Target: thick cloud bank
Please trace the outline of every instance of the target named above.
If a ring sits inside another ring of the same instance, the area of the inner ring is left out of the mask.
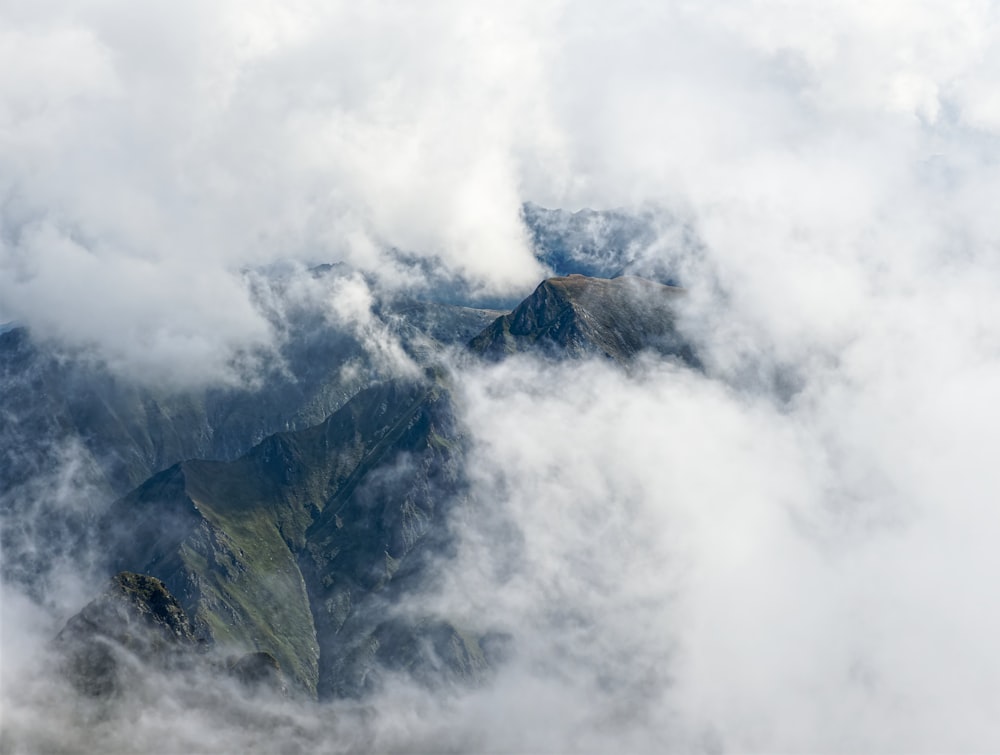
[[[255,306],[241,271],[276,259],[347,260],[399,285],[414,282],[385,255],[390,247],[423,257],[487,292],[524,290],[540,275],[518,215],[524,199],[562,208],[658,205],[694,217],[741,302],[782,338],[834,334],[872,285],[917,285],[941,274],[945,261],[987,254],[999,230],[988,200],[995,191],[996,132],[1000,125],[996,91],[995,10],[990,3],[821,4],[799,9],[752,0],[699,4],[508,3],[490,8],[446,1],[402,9],[395,3],[290,3],[148,3],[139,8],[115,2],[3,4],[0,72],[0,320],[17,319],[70,343],[93,345],[109,361],[147,376],[185,361],[194,380],[230,373],[233,357],[271,344],[276,334]]]
[[[260,276],[275,262],[345,261],[357,272],[331,294],[304,283],[301,295],[351,326],[388,365],[406,362],[391,336],[370,319],[369,280],[388,289],[427,290],[423,275],[462,282],[471,297],[526,294],[542,274],[521,219],[522,203],[667,212],[698,232],[697,254],[681,255],[675,226],[641,252],[671,258],[690,293],[683,324],[705,366],[704,375],[650,359],[627,373],[604,364],[551,365],[524,359],[453,370],[472,447],[470,504],[454,513],[458,550],[420,601],[476,626],[505,629],[512,638],[509,660],[485,687],[430,697],[399,682],[365,705],[321,709],[243,698],[197,680],[157,679],[115,719],[90,714],[40,670],[43,642],[86,597],[50,595],[65,611],[57,618],[9,589],[3,595],[3,742],[15,750],[180,750],[735,751],[993,751],[1000,748],[995,722],[1000,691],[1000,614],[991,598],[1000,564],[994,541],[1000,525],[1000,326],[1000,69],[998,12],[992,3],[727,2],[424,4],[272,3],[0,3],[0,321],[17,320],[61,345],[86,349],[127,376],[174,386],[246,379],[282,340],[283,315]]]
[[[910,387],[896,370],[917,371],[924,358],[917,350],[849,387],[824,385],[782,406],[671,367],[653,366],[633,379],[599,365],[562,371],[515,363],[482,374],[470,383],[468,407],[477,433],[481,509],[462,524],[466,549],[442,594],[451,611],[467,610],[469,619],[505,624],[519,640],[505,695],[492,704],[511,707],[490,733],[506,749],[607,750],[810,751],[967,751],[996,748],[993,702],[1000,693],[1000,671],[991,653],[1000,615],[989,607],[987,578],[998,567],[991,535],[999,521],[993,502],[999,482],[985,457],[998,441],[996,428],[970,421],[979,406],[996,406],[998,374],[922,376]]]

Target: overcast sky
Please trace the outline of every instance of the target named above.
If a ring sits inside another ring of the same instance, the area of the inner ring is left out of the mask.
[[[500,581],[490,570],[489,520],[461,522],[463,564],[428,601],[521,630],[521,658],[496,685],[432,715],[396,718],[375,740],[386,747],[456,735],[500,749],[676,748],[741,751],[984,751],[1000,749],[1000,611],[992,598],[1000,568],[994,537],[1000,525],[1000,211],[1000,11],[994,2],[832,1],[396,3],[0,0],[0,317],[89,350],[141,380],[167,371],[183,383],[230,379],[226,364],[241,350],[269,347],[277,335],[250,295],[245,271],[278,262],[346,261],[394,286],[408,283],[384,253],[391,246],[422,257],[482,293],[527,293],[541,276],[519,219],[520,205],[666,210],[693,224],[705,250],[687,271],[690,305],[685,326],[705,357],[707,378],[655,363],[629,377],[597,364],[575,372],[521,362],[464,373],[465,418],[474,430],[478,493],[496,503],[495,517],[522,530],[524,571]],[[553,606],[579,618],[579,635],[553,625]],[[797,386],[794,398],[769,390],[777,373]],[[412,713],[420,704],[401,692],[391,702]],[[369,301],[354,285],[345,313]],[[537,670],[563,658],[562,675]]]

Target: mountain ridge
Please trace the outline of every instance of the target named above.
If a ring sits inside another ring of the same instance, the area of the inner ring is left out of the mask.
[[[466,503],[465,440],[447,370],[427,368],[422,377],[389,379],[363,388],[321,422],[303,429],[272,433],[235,460],[185,460],[157,473],[116,501],[102,518],[98,531],[111,555],[107,567],[110,572],[133,572],[159,579],[187,613],[198,641],[230,652],[271,656],[297,693],[316,698],[359,697],[378,686],[384,673],[402,671],[429,685],[474,681],[489,673],[504,652],[504,636],[455,626],[447,616],[394,610],[421,587],[432,560],[446,558],[451,546],[446,517],[453,506]],[[468,343],[471,353],[491,360],[526,351],[552,358],[604,357],[625,366],[648,349],[695,366],[697,361],[677,330],[677,312],[684,290],[636,278],[596,279],[573,275],[548,279],[509,313],[499,316]]]

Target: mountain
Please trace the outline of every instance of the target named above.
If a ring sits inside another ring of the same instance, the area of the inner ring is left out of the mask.
[[[690,364],[697,364],[696,355],[677,330],[677,314],[685,290],[633,277],[620,277],[610,280],[571,275],[544,280],[534,292],[510,313],[499,318],[470,342],[471,350],[493,360],[516,352],[531,351],[557,357],[570,356],[601,355],[620,363],[627,363],[644,350],[652,350],[664,355],[675,356]]]
[[[187,461],[156,475],[112,506],[100,528],[113,558],[110,569],[143,572],[161,579],[191,617],[195,633],[206,642],[239,650],[271,652],[296,687],[312,696],[357,695],[373,682],[369,677],[377,666],[418,666],[425,636],[446,651],[443,659],[432,649],[434,665],[442,661],[458,675],[476,674],[487,667],[484,648],[440,617],[425,617],[411,626],[390,618],[387,610],[430,553],[440,553],[444,546],[444,513],[461,491],[461,440],[446,383],[432,376],[423,381],[392,381],[363,390],[323,423],[302,431],[273,435],[235,462]]]
[[[670,213],[648,209],[640,211],[582,209],[576,212],[545,208],[527,201],[521,208],[521,215],[535,251],[536,258],[558,276],[577,274],[599,278],[612,278],[624,275],[637,276],[667,284],[678,282],[683,266],[682,259],[699,255],[702,245],[693,226]],[[670,239],[672,243],[664,246],[662,239]]]
[[[465,476],[467,447],[452,391],[453,373],[435,364],[449,336],[469,337],[474,321],[485,327],[468,342],[471,354],[492,360],[526,350],[552,358],[602,357],[625,364],[648,349],[695,366],[698,361],[677,330],[677,312],[685,294],[681,289],[630,277],[607,280],[572,276],[547,280],[507,315],[444,305],[408,303],[380,314],[385,322],[399,317],[398,335],[426,366],[421,376],[374,381],[311,427],[270,434],[237,459],[184,460],[158,472],[109,506],[94,528],[94,549],[106,553],[105,572],[144,575],[174,600],[188,623],[192,645],[215,656],[249,657],[237,674],[251,679],[279,672],[294,693],[320,699],[362,697],[390,673],[405,673],[429,686],[476,682],[488,675],[507,651],[507,637],[497,632],[476,632],[420,607],[418,596],[433,574],[433,564],[448,560],[452,545],[447,519],[454,507],[473,505]],[[99,612],[90,607],[66,627],[95,624]],[[122,637],[112,626],[102,637]]]
[[[64,657],[68,678],[81,692],[93,696],[104,696],[120,691],[126,682],[125,676],[131,671],[135,672],[136,661],[165,668],[184,663],[197,649],[198,643],[186,614],[161,581],[147,575],[122,573],[112,578],[106,590],[69,620],[55,640]]]
[[[372,335],[349,327],[332,325],[315,312],[298,312],[281,326],[288,331],[276,356],[249,385],[224,387],[156,388],[123,378],[85,352],[68,352],[36,338],[24,327],[11,327],[0,334],[0,545],[5,554],[2,564],[4,577],[40,595],[57,560],[54,555],[61,546],[67,560],[78,560],[84,546],[79,537],[105,507],[154,474],[187,459],[235,460],[272,433],[307,428],[323,421],[366,386],[392,376],[393,369],[371,345]],[[399,299],[375,304],[371,326],[380,328],[382,340],[395,339],[416,364],[431,364],[446,346],[464,344],[498,315],[496,311]],[[48,543],[47,552],[35,548],[38,542]]]
[[[287,687],[277,659],[268,652],[256,652],[225,658],[209,655],[207,646],[196,635],[187,614],[162,581],[148,575],[123,572],[111,578],[105,591],[69,620],[54,642],[61,658],[63,674],[79,692],[89,697],[102,698],[125,694],[132,684],[151,669],[166,672],[197,669],[215,674],[223,673],[240,683],[249,692],[263,687],[280,694],[287,694]]]
[[[32,451],[60,445],[72,439],[84,442],[89,459],[99,467],[102,485],[118,496],[156,472],[187,458],[235,459],[272,432],[307,427],[323,420],[368,383],[388,376],[367,351],[364,335],[311,318],[302,317],[287,324],[289,335],[272,362],[251,385],[222,388],[157,389],[120,377],[85,353],[67,353],[35,340],[24,326],[0,333],[0,388],[4,397],[4,424],[0,431],[0,492],[11,489],[39,471]],[[377,307],[376,320],[416,358],[449,344],[466,342],[497,316],[497,311],[402,300]]]

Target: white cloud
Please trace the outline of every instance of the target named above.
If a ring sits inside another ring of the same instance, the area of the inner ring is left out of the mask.
[[[462,546],[437,595],[417,601],[481,627],[503,627],[514,636],[515,657],[494,687],[462,702],[486,741],[503,750],[603,751],[625,741],[632,750],[810,751],[965,751],[996,748],[991,702],[1000,691],[1000,668],[988,659],[1000,614],[983,601],[984,579],[997,565],[989,533],[999,524],[993,501],[1000,482],[987,458],[997,441],[998,362],[967,342],[943,347],[931,357],[918,333],[940,336],[917,312],[935,297],[929,294],[893,324],[914,326],[904,336],[877,328],[850,348],[837,368],[810,370],[806,391],[788,404],[670,367],[654,366],[630,378],[602,364],[550,367],[520,359],[465,376],[464,405],[476,450],[470,462],[478,506],[457,513]],[[965,313],[944,307],[931,314],[944,332],[959,330]]]
[[[467,415],[479,444],[478,483],[522,561],[504,579],[491,520],[464,522],[464,565],[438,601],[473,618],[494,617],[516,632],[521,655],[495,686],[425,716],[404,695],[386,742],[456,733],[502,749],[606,747],[761,750],[996,750],[990,705],[1000,692],[992,645],[1000,615],[990,607],[996,475],[1000,216],[995,210],[1000,65],[993,3],[789,3],[735,0],[720,3],[424,4],[270,3],[234,4],[6,3],[0,14],[0,312],[71,343],[88,345],[123,370],[149,377],[198,363],[197,379],[225,376],[232,356],[270,346],[277,335],[251,299],[240,270],[280,259],[339,259],[408,283],[382,256],[387,244],[418,254],[490,291],[530,288],[537,273],[517,218],[522,199],[563,207],[668,206],[693,219],[707,252],[689,271],[692,307],[685,317],[713,380],[657,366],[630,379],[598,366],[550,371],[522,361],[467,375]],[[367,291],[347,286],[333,308],[367,332]],[[776,373],[800,391],[784,402],[760,389]]]
[[[698,221],[730,288],[798,290],[785,309],[768,306],[766,329],[789,321],[788,309],[817,308],[803,323],[826,320],[826,307],[847,309],[859,283],[857,257],[876,264],[943,244],[938,232],[962,228],[977,249],[997,242],[997,225],[980,199],[996,190],[989,82],[996,82],[995,13],[989,3],[813,4],[808,8],[747,0],[714,4],[506,4],[502,9],[443,2],[407,9],[394,4],[311,3],[198,4],[11,4],[4,8],[6,73],[0,80],[5,128],[0,148],[4,199],[1,297],[4,315],[123,355],[144,348],[148,359],[164,366],[177,359],[173,345],[207,338],[220,359],[272,337],[251,309],[236,272],[243,267],[285,258],[319,261],[345,257],[363,268],[382,269],[386,244],[427,256],[486,290],[529,288],[540,272],[528,253],[517,213],[523,198],[566,207],[656,204],[681,207]],[[48,268],[33,269],[22,258],[39,254],[25,244],[40,227],[91,252],[93,275],[73,288]],[[162,334],[163,350],[103,327],[102,307]],[[144,260],[156,265],[161,296],[144,301],[125,290],[147,286],[134,270]],[[946,193],[928,191],[918,173],[930,162],[954,184]],[[200,279],[220,297],[201,296],[180,323],[171,301],[188,302]],[[846,286],[844,299],[816,299],[811,292],[826,279]],[[51,327],[54,312],[77,324],[71,331]]]

